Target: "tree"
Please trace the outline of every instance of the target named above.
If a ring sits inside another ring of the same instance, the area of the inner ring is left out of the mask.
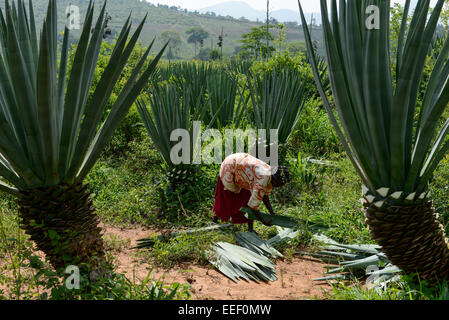
[[[197,48],[198,42],[202,48],[203,41],[209,37],[209,33],[206,31],[201,27],[192,27],[186,31],[186,34],[191,35],[187,38],[188,43],[194,43],[195,47],[195,58],[197,55]]]
[[[243,45],[241,49],[240,56],[247,58],[254,58],[256,59],[268,57],[275,49],[269,42],[275,40],[271,32],[267,32],[267,26],[262,26],[258,27],[253,27],[249,33],[241,35],[243,39],[239,40]],[[274,28],[270,24],[269,28]]]
[[[160,38],[164,44],[168,42],[168,49],[166,57],[170,60],[176,58],[180,48],[182,42],[180,34],[177,31],[173,30],[168,30],[163,32],[160,36]]]

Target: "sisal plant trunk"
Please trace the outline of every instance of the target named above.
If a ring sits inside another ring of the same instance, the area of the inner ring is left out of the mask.
[[[59,270],[69,265],[76,265],[80,267],[87,267],[91,271],[100,268],[105,259],[104,248],[99,220],[93,209],[89,191],[83,184],[79,183],[74,185],[61,184],[56,186],[38,188],[21,193],[19,200],[19,213],[22,220],[22,227],[35,243],[37,248],[45,253],[48,260],[55,269]]]
[[[393,204],[386,202],[379,208],[372,202],[365,201],[364,206],[365,221],[368,225],[372,239],[382,246],[382,250],[387,256],[391,263],[397,266],[407,274],[417,273],[421,279],[427,280],[429,284],[434,284],[438,281],[449,278],[449,252],[448,241],[445,236],[445,232],[431,201],[427,200],[423,200],[413,204],[401,205]]]

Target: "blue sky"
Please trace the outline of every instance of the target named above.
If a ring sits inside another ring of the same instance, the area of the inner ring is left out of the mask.
[[[173,6],[179,6],[191,10],[199,9],[210,6],[216,4],[229,1],[243,1],[247,3],[256,9],[261,10],[266,10],[266,0],[206,0],[208,1],[200,0],[147,0],[147,1],[155,4],[159,3],[168,5]],[[273,10],[285,9],[298,10],[297,0],[270,0],[270,9]],[[320,12],[319,0],[301,0],[301,4],[302,4],[306,12]],[[397,2],[402,4],[405,3],[405,0],[392,0],[391,3],[395,3]],[[434,4],[437,0],[433,0],[432,3]]]

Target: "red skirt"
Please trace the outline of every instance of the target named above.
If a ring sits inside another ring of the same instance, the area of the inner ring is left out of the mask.
[[[238,194],[225,189],[219,176],[217,183],[215,193],[215,201],[213,209],[217,217],[226,222],[232,217],[232,224],[242,224],[247,223],[253,220],[248,220],[240,210],[244,206],[246,206],[248,202],[251,197],[251,192],[243,188]]]

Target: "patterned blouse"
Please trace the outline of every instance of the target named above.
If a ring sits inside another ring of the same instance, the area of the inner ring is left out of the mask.
[[[235,193],[240,193],[241,189],[245,189],[251,191],[251,197],[248,203],[248,207],[258,211],[259,206],[265,195],[269,195],[272,191],[271,178],[271,167],[264,162],[246,153],[237,153],[227,157],[221,165],[220,173],[220,177],[225,189]]]

